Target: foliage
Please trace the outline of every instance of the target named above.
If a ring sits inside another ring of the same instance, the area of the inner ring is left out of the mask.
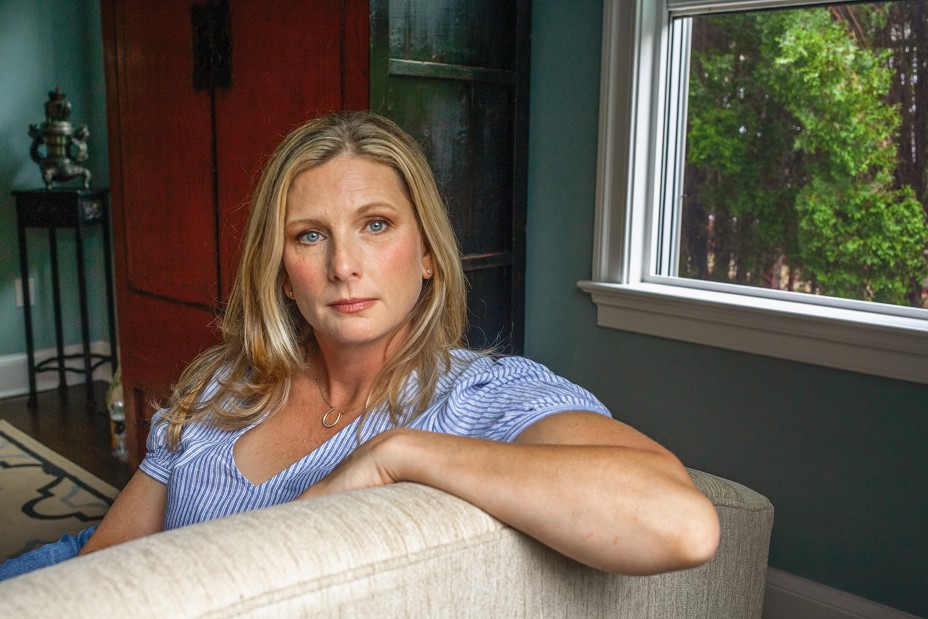
[[[804,284],[811,292],[898,304],[916,303],[928,270],[925,251],[928,234],[924,208],[910,187],[896,184],[895,173],[901,110],[885,102],[894,77],[888,50],[865,48],[827,8],[707,16],[694,26],[689,105],[681,275],[788,289]],[[878,9],[870,8],[863,22],[877,29],[886,18]]]

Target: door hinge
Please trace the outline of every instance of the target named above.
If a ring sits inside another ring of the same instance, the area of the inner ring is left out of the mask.
[[[232,69],[231,60],[232,44],[230,24],[230,8],[227,0],[192,5],[190,13],[192,26],[193,56],[193,86],[195,91],[214,91],[218,89],[230,89],[232,82]]]

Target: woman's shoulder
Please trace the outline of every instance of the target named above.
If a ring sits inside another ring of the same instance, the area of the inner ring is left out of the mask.
[[[560,412],[576,410],[594,411],[608,416],[608,410],[587,390],[556,374],[539,362],[524,357],[487,354],[468,350],[454,350],[450,367],[441,380],[431,407],[417,422],[423,429],[507,441],[511,441],[529,425],[546,416]]]
[[[569,382],[556,374],[543,364],[523,356],[494,354],[466,349],[454,349],[451,354],[451,363],[443,381],[445,389],[479,386],[487,386],[498,383],[506,383],[527,381],[532,382],[551,383]]]
[[[578,410],[593,410],[608,414],[608,409],[586,388],[556,373],[540,362],[522,356],[510,355],[493,355],[465,350],[455,351],[453,366],[443,385],[442,394],[452,400],[480,402],[506,407],[512,406],[545,408],[572,405]]]
[[[461,348],[451,350],[452,365],[471,371],[488,371],[505,372],[531,370],[552,373],[549,369],[541,363],[524,356],[506,354]]]

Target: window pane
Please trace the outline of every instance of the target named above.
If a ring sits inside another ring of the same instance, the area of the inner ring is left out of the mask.
[[[682,277],[928,308],[928,46],[928,0],[877,3],[822,5],[808,8],[708,15],[690,18],[687,118],[679,238],[678,276]]]

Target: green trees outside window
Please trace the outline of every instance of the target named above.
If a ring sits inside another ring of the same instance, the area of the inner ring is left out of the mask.
[[[928,0],[919,0],[714,15],[693,18],[692,27],[679,276],[917,307],[928,307],[928,46]]]

